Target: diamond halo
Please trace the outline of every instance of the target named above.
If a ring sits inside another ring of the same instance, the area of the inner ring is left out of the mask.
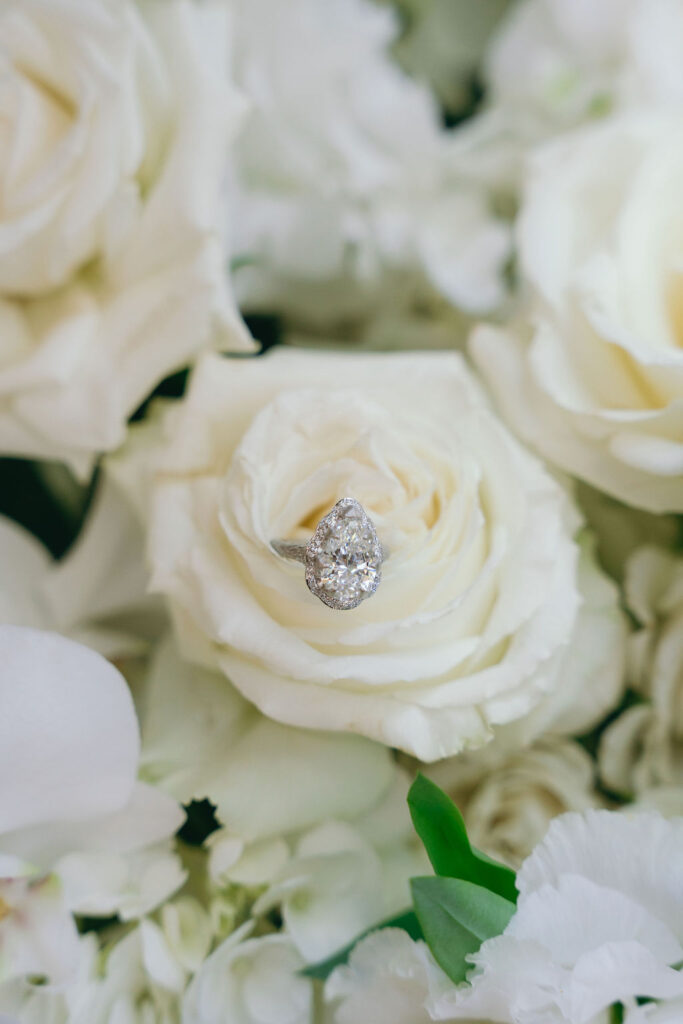
[[[381,566],[384,554],[373,524],[360,503],[352,498],[347,497],[340,500],[318,525],[306,549],[305,561],[307,585],[313,594],[329,607],[338,610],[350,610],[357,607],[376,591],[381,581]]]
[[[308,544],[292,540],[271,540],[271,547],[279,556],[304,563],[306,582],[311,592],[327,606],[336,610],[352,610],[375,593],[381,581],[381,564],[388,556],[377,536],[374,525],[362,506],[356,499],[345,497],[321,520]]]

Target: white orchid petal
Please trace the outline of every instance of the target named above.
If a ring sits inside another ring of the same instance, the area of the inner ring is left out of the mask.
[[[266,838],[308,827],[325,818],[355,815],[376,804],[393,781],[393,765],[387,749],[357,737],[318,733],[284,726],[266,719],[250,706],[223,677],[182,661],[173,642],[167,641],[160,647],[142,696],[143,769],[156,782],[183,802],[208,797],[217,807],[217,813],[232,835],[251,840]]]
[[[50,822],[77,821],[119,811],[126,805],[132,794],[137,769],[139,739],[134,707],[127,685],[118,671],[98,654],[57,635],[19,627],[0,626],[0,777],[3,781],[0,797],[0,833]]]
[[[16,853],[45,868],[50,867],[60,858],[75,851],[105,852],[123,854],[166,839],[174,835],[182,825],[185,813],[175,800],[160,791],[141,783],[134,783],[129,800],[123,808],[108,815],[93,815],[85,820],[47,823],[5,834],[2,839],[4,850]]]

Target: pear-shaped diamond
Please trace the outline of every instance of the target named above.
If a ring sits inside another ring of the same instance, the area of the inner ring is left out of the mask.
[[[334,507],[331,512],[320,521],[306,551],[306,580],[310,591],[329,607],[339,610],[353,609],[374,593],[380,583],[383,552],[373,524],[358,501],[351,498],[343,498]]]

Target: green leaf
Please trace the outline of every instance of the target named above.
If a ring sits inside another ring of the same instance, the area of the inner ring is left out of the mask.
[[[516,888],[516,874],[510,868],[494,860],[470,845],[463,817],[453,802],[436,784],[419,774],[409,791],[408,802],[414,826],[426,849],[427,853],[437,875],[472,882],[516,904],[518,894]]]
[[[441,877],[412,878],[411,885],[416,915],[430,949],[437,962],[452,981],[458,983],[464,981],[470,966],[465,959],[468,955],[477,951],[485,940],[501,934],[516,910],[514,903],[483,887],[461,879]]]
[[[362,933],[347,946],[323,961],[308,966],[299,972],[304,976],[325,981],[335,968],[348,962],[349,956],[356,944],[368,935],[379,930],[389,928],[398,928],[407,932],[412,939],[423,939],[423,934],[415,914],[411,909],[373,926]]]

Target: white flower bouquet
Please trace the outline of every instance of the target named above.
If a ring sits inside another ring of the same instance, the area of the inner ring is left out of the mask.
[[[0,1024],[683,1024],[683,0],[95,0],[0,0]]]

